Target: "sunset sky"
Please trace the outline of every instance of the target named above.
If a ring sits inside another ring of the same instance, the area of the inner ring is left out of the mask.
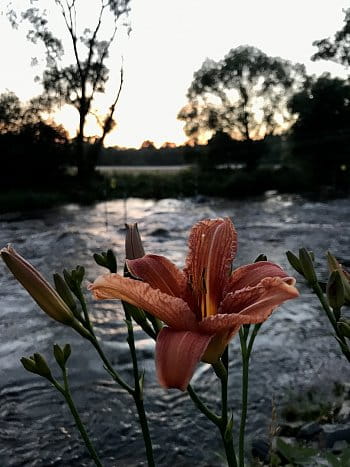
[[[120,54],[124,59],[124,85],[116,114],[117,128],[107,137],[106,144],[138,148],[145,139],[153,140],[158,147],[167,140],[181,145],[186,139],[182,123],[176,120],[177,113],[186,102],[186,92],[192,80],[193,74],[207,57],[217,60],[222,58],[232,48],[246,44],[258,47],[270,56],[278,56],[296,62],[304,63],[309,73],[319,74],[330,70],[334,75],[347,76],[343,68],[325,61],[313,63],[309,58],[315,51],[312,41],[331,36],[342,26],[343,15],[342,9],[350,6],[347,0],[295,0],[291,2],[276,0],[247,0],[240,2],[229,0],[132,0],[130,16],[132,31],[129,37],[122,32],[108,65],[112,72],[111,88],[115,93],[120,66]],[[0,18],[1,60],[0,93],[7,90],[15,92],[22,101],[41,93],[40,85],[34,82],[34,77],[41,74],[43,68],[30,66],[32,57],[42,58],[42,48],[27,42],[24,27],[14,31],[3,14]],[[77,123],[77,110],[63,108],[56,118],[61,123],[73,134]],[[58,31],[64,31],[62,20],[56,7],[52,6],[51,13]],[[99,102],[108,106],[112,98],[109,90]],[[82,24],[88,24],[91,19],[88,15],[90,10],[85,8]],[[96,134],[96,126],[90,125],[90,130]],[[54,4],[54,0],[46,0],[45,5]]]

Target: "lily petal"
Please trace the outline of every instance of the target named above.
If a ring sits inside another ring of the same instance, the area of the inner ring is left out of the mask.
[[[249,286],[252,287],[258,285],[261,280],[267,277],[287,277],[287,275],[280,266],[274,263],[267,261],[258,262],[243,266],[236,269],[232,274],[227,285],[227,290],[225,290],[226,293],[233,292],[236,290],[243,289]]]
[[[166,258],[162,256],[154,255],[147,255],[141,258],[132,260],[127,260],[127,266],[131,274],[149,284],[153,288],[158,289],[162,292],[172,296],[183,298],[187,283],[187,279],[184,273],[178,269],[176,265]]]
[[[222,296],[223,287],[228,279],[232,261],[236,253],[237,247],[237,235],[230,218],[225,219],[205,220],[198,223],[192,228],[189,238],[189,253],[186,262],[185,272],[193,288],[194,295],[200,297],[203,293],[203,287],[211,302],[210,305],[218,306]]]
[[[168,325],[178,330],[189,329],[187,330],[197,330],[197,322],[194,314],[190,309],[185,301],[180,298],[171,296],[164,293],[158,289],[154,289],[148,284],[132,279],[123,277],[118,274],[107,274],[99,276],[88,288],[93,294],[96,299],[118,299],[123,300],[135,306],[142,308],[161,320]]]
[[[203,332],[212,333],[221,332],[226,329],[230,329],[234,326],[245,324],[253,324],[260,323],[266,320],[277,306],[290,299],[296,298],[299,294],[298,290],[294,287],[293,278],[282,278],[277,277],[273,278],[265,278],[255,287],[248,287],[237,292],[228,294],[222,303],[219,314],[205,318],[202,322],[199,323],[199,327]]]
[[[185,391],[194,372],[196,366],[201,359],[205,351],[213,336],[211,335],[187,331],[178,331],[165,327],[160,332],[157,337],[156,348],[156,366],[158,379],[161,385],[166,388],[176,388]]]

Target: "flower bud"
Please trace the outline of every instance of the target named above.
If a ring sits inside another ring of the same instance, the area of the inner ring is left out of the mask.
[[[35,353],[34,355],[28,358],[22,357],[20,360],[24,368],[28,371],[46,378],[52,381],[53,379],[50,369],[44,357],[40,353]]]
[[[20,360],[24,368],[28,371],[33,373],[38,374],[36,367],[36,364],[33,358],[30,358],[22,357]]]
[[[34,359],[36,366],[37,372],[39,375],[51,380],[52,380],[52,375],[49,367],[45,359],[41,354],[37,353],[34,354]]]
[[[116,258],[112,250],[108,248],[107,252],[103,252],[100,254],[95,253],[93,256],[94,259],[97,264],[108,269],[112,273],[116,273],[117,271],[117,263]]]
[[[287,251],[286,254],[288,260],[290,264],[299,274],[304,275],[303,269],[300,262],[299,258],[290,251]]]
[[[53,348],[53,352],[56,360],[59,365],[62,369],[63,370],[68,359],[71,353],[71,348],[69,344],[66,344],[63,349],[57,344],[54,344]]]
[[[10,246],[9,246],[1,250],[1,256],[7,266],[15,277],[28,292],[44,312],[57,321],[65,324],[69,324],[75,319],[71,311],[59,295],[53,288],[34,267],[21,256]]]
[[[53,276],[56,290],[60,296],[72,311],[74,314],[75,312],[77,307],[75,301],[71,292],[69,288],[63,278],[58,273],[54,273]]]
[[[313,262],[313,254],[305,249],[306,248],[301,248],[299,251],[299,259],[303,273],[304,276],[310,284],[314,284],[317,283],[317,278],[314,267]]]
[[[132,224],[126,224],[126,228],[127,230],[126,234],[125,245],[126,259],[136,259],[145,256],[145,252],[142,243],[138,228],[136,223]]]
[[[334,271],[338,271],[338,274],[339,273],[344,290],[344,303],[349,304],[350,304],[350,275],[330,252],[327,252],[327,260],[329,269],[331,273]]]
[[[344,288],[341,277],[339,271],[335,270],[336,271],[332,271],[328,281],[326,291],[329,304],[334,310],[339,310],[343,306],[345,302],[344,293]]]

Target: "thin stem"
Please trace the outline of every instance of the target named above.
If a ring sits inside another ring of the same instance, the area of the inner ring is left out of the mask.
[[[310,284],[312,288],[316,294],[326,313],[328,318],[332,325],[338,337],[340,337],[339,334],[336,323],[336,321],[331,309],[328,304],[326,300],[322,290],[317,281],[316,283],[314,283]]]
[[[134,391],[134,389],[124,381],[120,375],[115,371],[113,367],[110,363],[108,359],[105,355],[96,338],[94,336],[92,337],[91,337],[90,341],[95,348],[103,362],[105,366],[105,367],[112,377],[118,384],[130,394],[133,395]]]
[[[219,378],[221,382],[221,414],[220,423],[219,427],[226,455],[227,462],[229,467],[237,467],[237,460],[233,444],[232,429],[232,420],[228,420],[228,405],[227,401],[228,389],[228,366],[226,369],[225,363],[219,360],[212,365],[214,370],[216,374]],[[224,361],[228,360],[226,354]]]
[[[199,397],[194,390],[191,385],[187,385],[187,390],[192,400],[196,406],[208,419],[212,421],[215,425],[220,426],[220,424],[221,418],[216,415],[216,414],[209,409]]]
[[[89,452],[91,457],[94,461],[97,467],[102,467],[102,464],[87,433],[76,408],[70,391],[68,381],[67,372],[66,368],[63,368],[62,371],[64,382],[64,388],[58,383],[54,379],[52,382],[56,388],[64,397],[67,403],[75,421],[78,429]]]
[[[135,388],[132,394],[136,405],[145,445],[147,459],[149,467],[154,467],[154,460],[152,442],[148,426],[147,418],[143,402],[143,388],[140,379],[136,352],[134,335],[132,322],[131,317],[128,312],[124,309],[125,313],[128,335],[127,341],[128,343],[132,359],[134,379]]]
[[[252,349],[255,338],[262,324],[256,324],[252,332],[248,342],[249,331],[248,327],[241,330],[239,332],[241,346],[242,362],[242,407],[240,424],[239,435],[239,467],[244,467],[245,436],[245,430],[247,414],[248,404],[249,371],[249,362]]]

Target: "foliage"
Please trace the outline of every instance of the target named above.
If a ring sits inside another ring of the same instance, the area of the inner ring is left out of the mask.
[[[279,132],[293,121],[293,117],[286,109],[287,98],[300,84],[304,80],[305,71],[302,65],[293,65],[288,61],[268,56],[258,49],[250,46],[241,46],[230,50],[223,60],[217,62],[207,59],[199,70],[195,72],[193,81],[187,93],[188,103],[178,114],[178,119],[185,121],[185,132],[192,139],[196,140],[205,138],[218,131],[227,133],[233,138],[243,140],[261,139],[270,134],[274,134]]]
[[[46,11],[32,5],[22,11],[21,15],[22,19],[28,21],[31,27],[27,36],[33,43],[42,42],[45,47],[46,55],[46,69],[41,80],[45,91],[42,102],[48,109],[55,105],[68,104],[76,108],[79,114],[79,124],[76,141],[76,155],[79,174],[84,176],[93,170],[96,162],[96,153],[90,154],[90,160],[84,150],[86,116],[93,112],[93,103],[96,93],[104,93],[109,76],[109,71],[106,65],[110,50],[116,36],[119,20],[129,12],[129,0],[102,0],[99,5],[92,5],[92,9],[96,9],[96,22],[91,29],[87,27],[81,32],[78,27],[81,10],[86,7],[84,3],[76,0],[55,0],[56,6],[61,15],[69,41],[73,63],[66,65],[63,59],[67,54],[64,45],[64,37],[57,36],[54,31],[54,24],[50,24]],[[97,149],[101,148],[105,137],[114,125],[113,115],[120,94],[123,77],[121,74],[120,85],[115,98],[106,116],[98,121],[102,129],[101,137],[96,139]],[[13,24],[18,25],[18,16],[11,2],[8,14]]]
[[[318,51],[312,56],[312,60],[321,60],[319,59],[331,60],[344,66],[347,67],[350,65],[350,8],[345,11],[344,23],[343,28],[335,33],[333,39],[327,38],[315,41],[313,45],[318,48]]]
[[[350,83],[339,78],[331,78],[329,74],[324,74],[317,78],[309,78],[305,84],[303,90],[293,96],[289,101],[290,111],[298,114],[298,118],[291,131],[292,156],[294,163],[300,165],[310,176],[314,185],[332,185],[344,188],[348,186],[350,174],[350,164],[348,148],[350,141],[349,121],[350,117]]]

